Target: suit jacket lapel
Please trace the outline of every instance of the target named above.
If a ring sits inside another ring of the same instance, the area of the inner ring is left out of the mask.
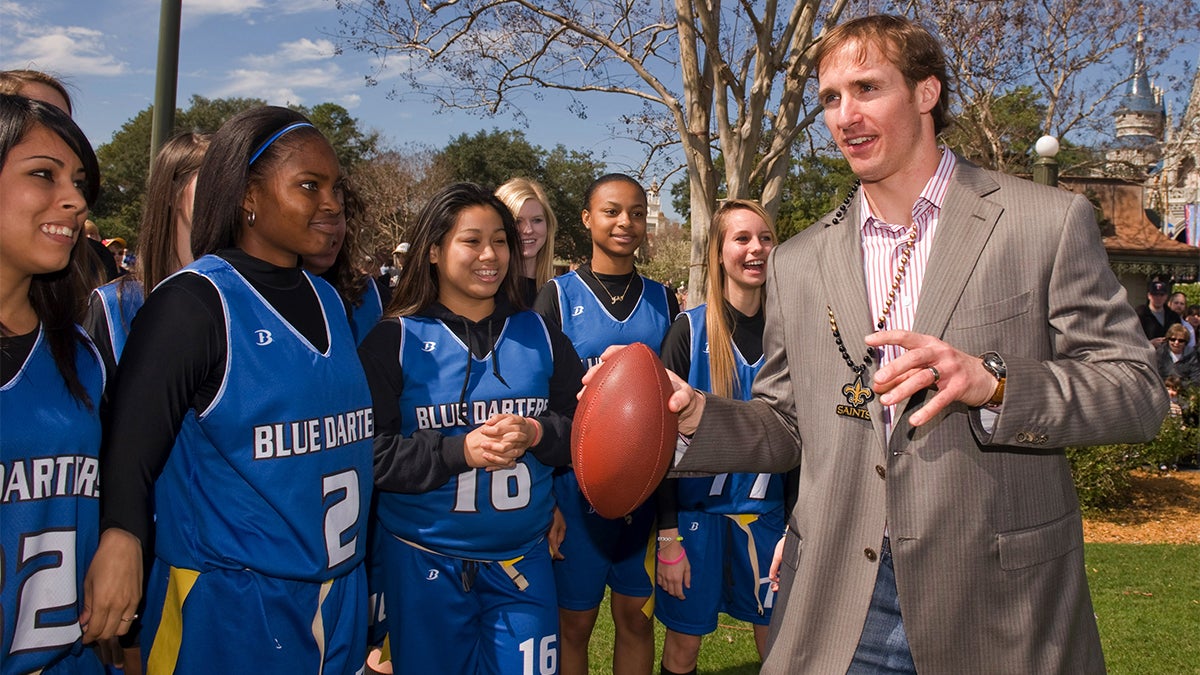
[[[998,204],[983,197],[1000,188],[993,180],[975,166],[959,157],[942,209],[926,269],[913,327],[914,332],[942,338],[959,299],[1003,210]],[[915,405],[923,404],[928,392],[920,392],[909,399],[898,412],[894,425],[892,439],[908,436],[912,431],[908,424],[907,413]]]
[[[999,186],[979,169],[960,158],[946,195],[926,269],[913,327],[914,332],[942,337],[951,315],[1003,210],[998,204],[982,198]]]
[[[860,197],[856,194],[844,217],[835,225],[826,217],[812,227],[826,227],[822,238],[821,275],[829,305],[833,310],[846,350],[857,363],[861,363],[867,350],[861,338],[873,332],[872,319],[867,301],[860,226],[861,215],[859,211]],[[883,424],[883,411],[877,396],[867,403],[879,448],[884,448],[885,431]],[[871,375],[878,367],[878,360],[872,360],[864,377],[864,386],[870,386]],[[844,362],[838,365],[844,370],[846,385],[854,382],[854,374]],[[835,403],[844,403],[840,398]]]

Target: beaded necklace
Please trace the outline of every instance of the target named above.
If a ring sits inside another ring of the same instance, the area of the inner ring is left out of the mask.
[[[870,420],[866,406],[875,396],[874,392],[865,385],[863,376],[871,359],[873,350],[869,348],[862,363],[857,363],[849,354],[840,333],[832,307],[827,304],[827,310],[832,334],[841,356],[855,376],[854,381],[845,385],[841,390],[850,406],[837,405],[837,414]],[[874,323],[876,330],[883,330],[886,324],[900,287],[908,271],[908,264],[915,246],[918,234],[918,230],[915,224],[910,229],[908,236],[901,248],[899,263],[881,313]],[[833,225],[840,222],[861,184],[857,180],[851,190],[832,218]]]

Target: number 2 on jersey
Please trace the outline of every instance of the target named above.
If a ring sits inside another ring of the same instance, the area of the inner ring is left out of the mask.
[[[323,496],[324,500],[335,499],[326,509],[324,519],[324,531],[328,560],[328,568],[333,568],[351,558],[356,553],[358,534],[343,543],[343,535],[358,524],[361,507],[361,501],[357,469],[350,469],[340,473],[324,476],[322,480]],[[336,493],[340,492],[344,492],[338,500]]]

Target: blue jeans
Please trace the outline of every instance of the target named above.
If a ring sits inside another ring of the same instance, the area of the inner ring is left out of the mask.
[[[884,538],[877,577],[870,605],[858,646],[848,670],[847,675],[891,673],[916,675],[916,671],[905,632],[899,603],[889,539]]]

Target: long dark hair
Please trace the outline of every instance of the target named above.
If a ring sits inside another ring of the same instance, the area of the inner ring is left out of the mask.
[[[76,352],[86,341],[76,325],[82,318],[90,290],[80,258],[88,252],[81,222],[78,235],[65,268],[51,273],[34,275],[29,289],[29,300],[42,325],[46,339],[57,368],[72,396],[91,410],[92,402],[78,377],[75,364]],[[88,205],[94,204],[99,192],[99,170],[96,157],[85,135],[66,113],[52,105],[18,96],[0,94],[0,170],[5,165],[10,150],[24,139],[38,125],[58,135],[82,162],[85,178],[81,190]],[[9,335],[9,330],[0,324],[0,331]]]
[[[437,269],[430,262],[430,252],[434,245],[444,246],[446,237],[454,228],[461,212],[470,207],[483,206],[493,208],[501,217],[510,255],[509,264],[500,291],[514,306],[523,307],[519,283],[521,260],[519,238],[512,213],[494,194],[473,183],[462,182],[452,184],[435,193],[419,214],[413,233],[408,259],[398,280],[393,297],[385,313],[391,317],[412,315],[423,311],[438,300],[439,289]]]
[[[262,180],[288,152],[306,140],[314,137],[325,138],[312,126],[297,127],[267,144],[269,138],[293,124],[309,122],[301,113],[282,107],[264,106],[245,111],[228,120],[214,135],[199,171],[193,212],[192,251],[195,258],[237,245],[248,215],[243,208],[243,200],[251,184]],[[257,154],[255,161],[251,165],[251,158]]]
[[[366,257],[362,251],[360,232],[361,224],[359,220],[365,212],[365,204],[350,181],[343,181],[340,186],[343,201],[342,205],[346,226],[341,245],[333,263],[321,276],[333,286],[348,307],[357,307],[362,305],[369,277],[356,263]]]

